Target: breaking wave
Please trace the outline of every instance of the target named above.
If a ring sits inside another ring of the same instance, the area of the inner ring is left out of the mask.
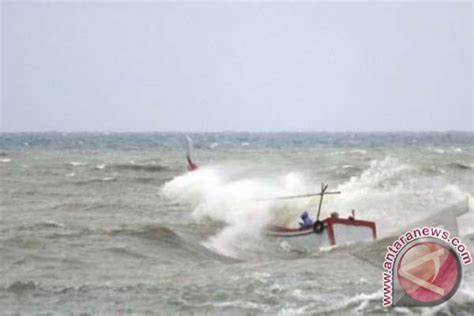
[[[378,236],[385,236],[401,229],[408,224],[437,212],[443,207],[451,204],[469,196],[469,195],[458,187],[450,184],[444,180],[433,181],[433,177],[422,175],[422,170],[412,165],[403,162],[398,159],[389,156],[382,160],[375,160],[370,163],[369,167],[358,176],[352,177],[344,183],[338,186],[338,190],[342,191],[341,198],[329,200],[325,208],[335,210],[356,210],[356,217],[374,220],[378,224]]]
[[[237,258],[241,257],[242,253],[250,254],[259,249],[260,237],[263,228],[275,218],[275,209],[272,201],[259,201],[259,199],[281,195],[295,194],[305,190],[307,186],[302,175],[297,173],[290,173],[273,179],[257,178],[245,178],[241,180],[233,180],[222,170],[215,168],[203,168],[194,172],[179,176],[168,182],[162,187],[161,192],[167,198],[192,205],[193,209],[192,216],[198,221],[212,220],[225,223],[226,227],[216,235],[212,237],[204,244],[209,248],[227,256]]]
[[[197,221],[211,220],[226,223],[224,229],[208,239],[204,244],[209,248],[227,256],[239,258],[262,250],[261,237],[265,226],[272,222],[293,226],[297,226],[299,211],[315,204],[315,200],[261,201],[261,198],[289,195],[315,191],[321,183],[308,180],[302,173],[292,172],[271,178],[244,177],[238,180],[233,179],[228,171],[217,168],[208,167],[176,177],[161,187],[161,194],[167,198],[182,203],[188,203],[193,207],[192,216]],[[357,217],[376,221],[380,237],[391,233],[412,222],[439,210],[441,205],[446,205],[467,195],[457,187],[446,182],[433,182],[432,178],[422,176],[422,172],[416,167],[387,155],[383,160],[373,160],[358,176],[354,176],[337,186],[337,190],[342,191],[342,195],[334,197],[327,196],[323,208],[324,217],[332,211],[338,211],[341,216],[346,216],[355,208]]]
[[[103,232],[109,235],[125,235],[158,241],[175,245],[182,243],[180,236],[172,229],[168,227],[161,225],[157,225],[152,224],[148,225],[123,226],[105,231]]]

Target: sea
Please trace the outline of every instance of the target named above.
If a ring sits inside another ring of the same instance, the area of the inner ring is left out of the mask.
[[[262,133],[240,132],[204,133],[46,133],[0,133],[0,314],[5,315],[275,315],[348,315],[352,314],[395,315],[472,315],[474,311],[474,263],[463,267],[463,279],[457,293],[445,303],[431,307],[382,307],[382,264],[384,248],[412,223],[437,213],[445,207],[462,200],[471,201],[468,212],[457,219],[460,239],[474,253],[474,218],[472,208],[474,189],[474,132],[376,133],[326,132],[304,133]],[[275,241],[265,234],[265,228],[270,222],[297,228],[301,211],[307,210],[314,219],[320,197],[280,200],[276,197],[319,192],[323,183],[342,194],[324,196],[322,218],[335,211],[345,218],[354,210],[356,218],[376,221],[378,238],[388,241],[386,245],[368,242],[324,248],[316,252],[293,248],[288,243]],[[193,158],[200,168],[192,172],[187,171],[185,135],[193,139]]]

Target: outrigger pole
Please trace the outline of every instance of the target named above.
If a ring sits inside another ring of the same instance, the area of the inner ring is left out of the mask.
[[[260,201],[279,200],[292,199],[303,198],[307,198],[315,196],[320,196],[323,194],[339,194],[342,192],[338,191],[330,191],[332,192],[327,192],[321,193],[323,192],[315,193],[311,193],[299,195],[275,197],[271,198],[256,199],[254,200]]]

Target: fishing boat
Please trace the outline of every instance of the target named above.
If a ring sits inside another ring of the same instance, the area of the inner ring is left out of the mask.
[[[316,219],[313,223],[305,211],[301,217],[303,221],[299,227],[287,227],[275,225],[267,226],[266,235],[276,239],[281,242],[285,242],[293,248],[300,249],[317,251],[324,247],[339,245],[358,242],[375,240],[377,236],[376,231],[376,225],[374,221],[356,219],[354,209],[347,218],[341,218],[337,212],[332,212],[331,215],[324,219],[320,220],[323,199],[324,195],[337,194],[341,194],[341,191],[327,191],[328,185],[321,184],[321,192],[308,194],[274,198],[277,199],[283,199],[306,198],[316,196],[320,196]]]
[[[270,200],[281,200],[307,198],[318,196],[320,197],[317,213],[314,222],[308,222],[309,217],[308,213],[299,227],[289,227],[277,225],[271,225],[267,227],[265,232],[268,237],[286,243],[296,249],[306,249],[317,251],[325,247],[375,240],[377,236],[376,222],[368,220],[356,219],[354,210],[345,218],[340,216],[337,212],[333,212],[325,218],[321,220],[321,211],[324,195],[341,194],[340,190],[332,192],[327,191],[328,185],[321,184],[321,191],[317,193],[313,193],[290,196],[275,197]],[[469,212],[469,197],[454,203],[446,208],[440,210],[417,222],[399,228],[399,232],[394,235],[387,236],[383,239],[378,239],[377,244],[380,244],[381,254],[385,255],[387,243],[391,243],[394,237],[412,228],[425,226],[438,227],[442,227],[449,230],[454,235],[459,235],[459,230],[457,221],[459,217]],[[190,172],[194,172],[199,169],[199,165],[193,160],[193,144],[191,138],[186,135],[186,141],[187,149],[186,153],[187,167]],[[360,252],[360,247],[357,253],[353,255],[367,257],[364,252]]]
[[[285,242],[298,249],[313,250],[318,250],[322,247],[326,247],[356,242],[376,240],[376,224],[372,221],[356,219],[354,210],[352,210],[352,214],[346,218],[341,218],[338,213],[334,212],[327,218],[320,220],[321,210],[324,195],[340,194],[341,192],[337,191],[333,192],[327,191],[328,185],[321,184],[321,191],[317,193],[304,194],[291,196],[285,196],[258,200],[284,200],[291,199],[308,198],[316,196],[320,196],[318,210],[316,217],[316,221],[311,221],[306,213],[300,226],[296,228],[273,225],[268,226],[266,230],[266,235],[279,240]],[[193,144],[191,138],[186,136],[187,149],[186,158],[189,172],[196,171],[199,167],[193,160],[192,156],[193,148]]]

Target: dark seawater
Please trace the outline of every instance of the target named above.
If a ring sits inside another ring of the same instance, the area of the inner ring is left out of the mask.
[[[301,208],[315,210],[315,199],[265,203],[256,203],[255,199],[317,191],[321,182],[329,183],[331,189],[343,191],[340,196],[327,198],[323,207],[325,216],[335,209],[344,216],[354,208],[358,217],[376,221],[380,237],[389,236],[412,222],[428,216],[443,207],[467,197],[471,200],[474,192],[474,133],[448,133],[215,133],[191,134],[195,146],[194,155],[201,168],[195,173],[186,173],[184,133],[0,133],[0,314],[206,314],[267,314],[276,315],[313,314],[412,314],[471,315],[474,308],[474,273],[472,265],[465,267],[461,288],[451,300],[437,307],[412,309],[404,308],[386,309],[382,307],[382,270],[377,258],[364,258],[354,255],[354,249],[367,249],[368,256],[378,250],[370,245],[342,246],[316,253],[297,251],[264,237],[261,226],[271,220],[296,225]],[[474,218],[472,210],[458,220],[462,240],[474,251]]]

